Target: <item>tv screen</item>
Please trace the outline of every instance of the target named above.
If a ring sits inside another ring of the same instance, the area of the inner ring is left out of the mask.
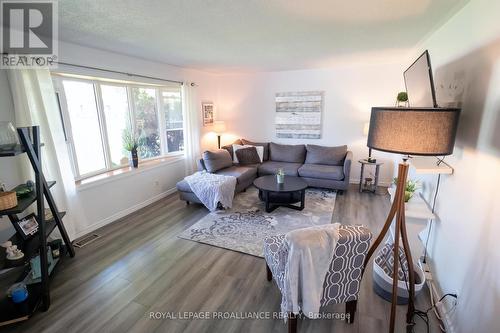
[[[436,101],[434,85],[429,53],[427,50],[404,72],[404,78],[408,97],[409,105],[412,107],[438,107]]]

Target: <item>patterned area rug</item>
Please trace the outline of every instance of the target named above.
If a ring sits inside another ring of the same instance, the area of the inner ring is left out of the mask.
[[[258,190],[252,186],[245,192],[237,194],[233,201],[232,209],[213,212],[208,214],[182,233],[178,237],[256,256],[263,257],[263,241],[265,236],[286,233],[292,230],[317,225],[332,223],[332,217],[335,203],[336,193],[332,191],[316,189],[307,189],[305,207],[301,212],[284,207],[279,207],[271,213],[265,213],[264,204],[258,199]]]

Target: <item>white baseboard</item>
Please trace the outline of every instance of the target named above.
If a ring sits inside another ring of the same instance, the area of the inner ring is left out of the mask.
[[[378,185],[381,186],[386,187],[390,187],[392,184],[392,182],[383,181],[379,181]],[[359,183],[359,179],[350,179],[349,183],[351,184],[355,184],[358,185]]]
[[[76,234],[74,238],[76,239],[81,237],[96,230],[97,229],[102,227],[117,220],[126,216],[155,202],[167,196],[176,192],[178,190],[175,188],[173,188],[158,194],[144,201],[114,214],[93,224],[78,232]]]

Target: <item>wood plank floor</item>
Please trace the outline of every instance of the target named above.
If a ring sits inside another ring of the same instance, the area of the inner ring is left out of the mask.
[[[224,332],[286,332],[286,326],[278,319],[208,319],[170,318],[186,312],[231,312],[235,313],[278,312],[280,307],[280,294],[274,283],[267,282],[263,259],[178,238],[178,234],[207,214],[207,210],[197,205],[187,206],[172,195],[97,231],[102,237],[95,242],[77,251],[75,259],[66,258],[58,267],[58,271],[51,284],[52,305],[48,312],[39,312],[27,322],[0,328],[2,332]],[[366,274],[362,286],[355,322],[349,325],[340,320],[299,320],[298,332],[355,332],[364,333],[388,331],[390,304],[379,297],[372,291],[371,268]],[[390,205],[388,195],[359,194],[354,186],[342,196],[337,196],[333,220],[346,224],[364,224],[377,235],[384,221]],[[404,319],[406,307],[398,307],[398,332],[405,332]],[[422,293],[417,300],[417,309],[426,309],[429,305],[428,293]],[[169,318],[161,319],[150,319],[150,312],[174,313]],[[425,324],[417,318],[416,332],[426,332]],[[344,305],[336,305],[327,310],[341,313],[345,310]],[[439,332],[435,318],[431,323],[431,332]]]

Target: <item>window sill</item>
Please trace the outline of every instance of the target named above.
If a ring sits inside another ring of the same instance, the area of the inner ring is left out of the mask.
[[[175,156],[169,156],[153,159],[143,161],[139,161],[139,165],[138,168],[133,168],[129,166],[109,171],[83,179],[75,181],[76,190],[81,191],[123,178],[132,176],[163,166],[176,163],[185,159],[183,154]]]

